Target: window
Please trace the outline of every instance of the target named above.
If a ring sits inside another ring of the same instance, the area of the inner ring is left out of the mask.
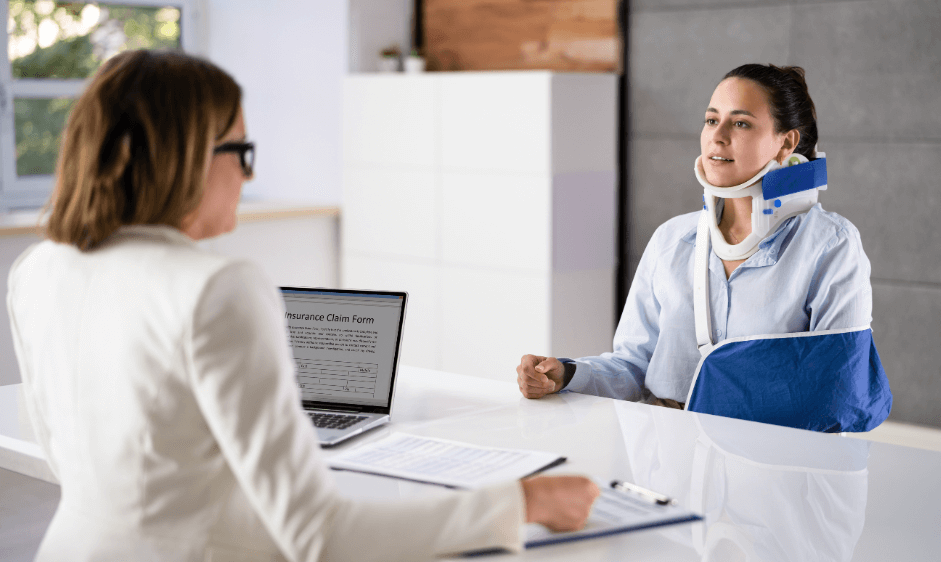
[[[0,12],[5,12],[7,57],[0,57],[0,212],[16,209],[40,207],[47,200],[52,189],[60,135],[72,105],[83,89],[86,81],[104,61],[121,51],[138,48],[195,50],[195,0],[122,0],[118,3],[81,2],[58,2],[51,0],[12,0],[0,2]]]

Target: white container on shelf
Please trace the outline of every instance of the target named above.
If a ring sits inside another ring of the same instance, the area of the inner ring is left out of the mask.
[[[424,71],[426,66],[425,58],[414,55],[409,55],[404,60],[404,71],[407,73],[420,73]]]

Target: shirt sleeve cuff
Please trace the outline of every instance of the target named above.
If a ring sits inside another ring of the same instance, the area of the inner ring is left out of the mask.
[[[563,380],[563,389],[576,392],[580,392],[585,386],[589,380],[591,375],[591,368],[589,364],[582,362],[569,359],[562,361],[565,368],[565,372]]]

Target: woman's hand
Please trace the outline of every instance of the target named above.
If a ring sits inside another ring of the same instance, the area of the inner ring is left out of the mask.
[[[587,520],[592,504],[600,494],[597,485],[589,479],[581,476],[543,476],[526,479],[522,481],[526,504],[526,522],[542,524],[553,531],[574,531],[582,528]]]
[[[555,358],[530,355],[524,355],[517,369],[519,388],[524,397],[532,399],[540,398],[548,394],[557,392],[563,388],[564,365]]]

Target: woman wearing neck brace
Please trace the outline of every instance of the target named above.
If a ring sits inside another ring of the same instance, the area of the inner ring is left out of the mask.
[[[527,398],[538,398],[561,389],[821,431],[859,431],[872,429],[886,418],[892,397],[871,338],[872,300],[869,263],[856,228],[846,218],[826,210],[817,202],[818,192],[827,188],[825,154],[816,152],[817,132],[815,111],[801,68],[751,64],[731,70],[718,84],[705,110],[700,154],[692,171],[704,189],[702,209],[670,219],[655,231],[638,266],[610,352],[574,360],[526,355],[517,369],[520,390]]]

